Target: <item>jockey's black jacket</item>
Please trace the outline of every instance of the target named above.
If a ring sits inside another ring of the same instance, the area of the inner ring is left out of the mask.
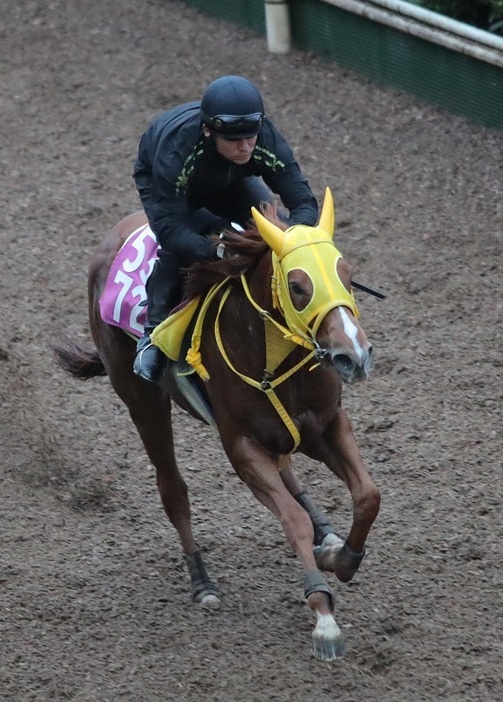
[[[211,202],[211,194],[217,195],[247,176],[260,176],[268,187],[281,198],[282,203],[289,211],[288,225],[303,224],[315,226],[318,216],[317,202],[287,143],[269,119],[265,118],[251,158],[245,165],[237,165],[226,159],[217,152],[213,139],[204,137],[199,110],[200,102],[196,101],[168,110],[154,120],[141,139],[133,174],[149,223],[162,248],[191,260],[202,260],[214,258],[215,250],[209,239],[197,233],[186,224],[193,204]]]

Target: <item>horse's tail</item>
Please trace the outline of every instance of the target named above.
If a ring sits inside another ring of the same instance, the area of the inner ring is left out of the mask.
[[[73,377],[85,380],[100,376],[106,376],[107,372],[98,352],[95,348],[85,348],[67,337],[62,337],[61,342],[51,346],[53,352],[58,366]]]

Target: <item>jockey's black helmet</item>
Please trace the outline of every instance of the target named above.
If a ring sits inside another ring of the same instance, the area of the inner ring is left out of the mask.
[[[260,131],[264,116],[264,109],[262,97],[254,84],[242,77],[229,75],[219,78],[208,85],[201,102],[201,121],[216,132],[228,139],[238,139],[247,138],[257,135]]]

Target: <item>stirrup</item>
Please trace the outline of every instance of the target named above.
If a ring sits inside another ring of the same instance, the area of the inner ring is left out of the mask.
[[[150,342],[138,351],[133,366],[133,372],[140,377],[147,381],[155,383],[159,381],[166,369],[167,365],[167,358],[161,350]]]

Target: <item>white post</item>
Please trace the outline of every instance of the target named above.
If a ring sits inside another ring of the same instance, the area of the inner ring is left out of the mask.
[[[291,38],[288,2],[288,0],[265,0],[265,11],[266,29],[268,50],[272,53],[284,54],[289,52],[291,48]]]

